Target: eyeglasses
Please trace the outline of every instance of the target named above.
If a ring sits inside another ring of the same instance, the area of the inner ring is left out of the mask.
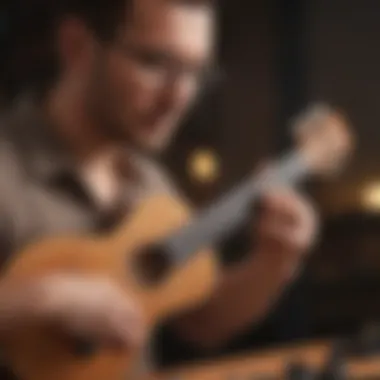
[[[145,69],[162,80],[171,81],[181,78],[186,78],[196,85],[201,88],[208,87],[220,81],[221,77],[221,70],[213,66],[201,67],[181,62],[167,53],[142,47],[133,46],[132,44],[122,43],[117,43],[115,46],[124,56],[132,60]]]

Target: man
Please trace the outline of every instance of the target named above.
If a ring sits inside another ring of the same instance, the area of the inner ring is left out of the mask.
[[[212,1],[202,0],[64,0],[57,2],[35,2],[27,14],[33,25],[25,35],[44,47],[28,63],[32,81],[28,81],[32,96],[22,96],[3,121],[0,155],[0,202],[3,254],[8,256],[24,245],[42,237],[66,233],[93,231],[105,226],[104,217],[108,217],[108,228],[112,227],[113,210],[120,210],[124,204],[129,209],[137,203],[135,195],[142,196],[161,191],[176,194],[166,178],[148,156],[159,153],[170,141],[179,122],[189,110],[200,92],[204,77],[213,60],[215,9]],[[286,286],[295,276],[316,232],[316,219],[311,207],[299,194],[289,189],[265,195],[260,216],[254,223],[255,246],[246,262],[227,271],[210,302],[173,322],[171,328],[183,340],[201,349],[209,349],[222,345],[249,325],[263,319]],[[29,318],[58,321],[69,331],[94,337],[106,343],[126,345],[141,344],[144,336],[144,321],[135,300],[129,299],[105,279],[84,278],[64,273],[42,279],[36,283],[0,285],[0,329],[6,329]]]

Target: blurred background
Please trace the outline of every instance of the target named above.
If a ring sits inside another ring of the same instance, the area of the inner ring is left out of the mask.
[[[380,320],[380,191],[379,146],[380,122],[379,91],[380,77],[379,22],[380,2],[368,0],[359,2],[354,0],[272,0],[249,2],[251,1],[224,1],[221,13],[221,25],[220,62],[224,75],[223,81],[203,103],[194,119],[183,131],[167,162],[194,201],[203,204],[250,172],[254,166],[287,148],[292,142],[288,119],[309,103],[323,101],[338,107],[348,114],[357,135],[358,147],[349,168],[336,182],[319,184],[313,183],[306,187],[320,210],[323,226],[320,242],[307,263],[304,274],[288,293],[272,316],[271,328],[259,337],[260,345],[280,340],[291,340],[297,337],[315,338],[325,336],[354,334]],[[194,161],[203,161],[203,171],[198,168],[199,176],[194,178]],[[217,174],[207,176],[204,172],[212,172],[211,166]]]
[[[258,345],[341,334],[352,334],[380,320],[380,152],[380,94],[380,51],[378,44],[380,33],[380,2],[373,0],[233,0],[221,1],[219,58],[220,70],[217,83],[210,86],[164,160],[185,193],[198,206],[205,205],[251,171],[259,163],[283,151],[292,143],[288,120],[310,102],[323,101],[340,108],[348,114],[358,136],[358,148],[349,168],[338,180],[327,184],[309,184],[305,189],[315,201],[322,215],[323,229],[319,243],[307,262],[304,274],[285,295],[270,317],[272,328],[258,327]],[[0,54],[3,71],[11,47],[16,46],[7,33],[9,14],[3,10],[0,14]],[[15,84],[3,75],[1,90],[3,102],[8,99]],[[12,69],[24,74],[17,66],[25,63],[12,61]]]

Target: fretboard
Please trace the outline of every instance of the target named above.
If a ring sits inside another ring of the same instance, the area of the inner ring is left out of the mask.
[[[252,209],[253,202],[259,198],[263,193],[271,187],[287,184],[293,184],[307,176],[308,172],[308,168],[303,161],[302,157],[295,153],[291,153],[273,164],[263,172],[256,175],[252,176],[223,196],[217,201],[194,217],[188,224],[173,234],[163,242],[165,252],[170,255],[170,260],[178,264],[185,261],[201,248],[207,248],[227,238],[252,217]]]

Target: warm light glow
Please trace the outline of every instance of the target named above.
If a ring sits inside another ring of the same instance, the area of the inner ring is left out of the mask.
[[[380,183],[376,183],[371,185],[366,188],[365,189],[363,193],[363,203],[366,208],[370,211],[380,211]]]
[[[209,149],[198,149],[189,157],[189,173],[191,177],[195,180],[199,182],[205,183],[209,183],[213,182],[217,180],[220,174],[220,163],[216,153]]]

